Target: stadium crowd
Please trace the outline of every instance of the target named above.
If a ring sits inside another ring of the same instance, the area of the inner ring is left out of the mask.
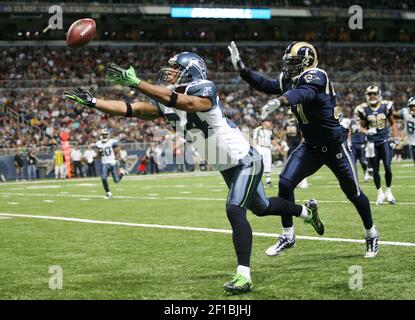
[[[156,75],[160,68],[165,65],[170,57],[177,53],[190,50],[196,52],[205,59],[210,73],[229,72],[233,71],[228,52],[225,46],[194,47],[162,46],[117,48],[103,46],[99,47],[90,47],[79,50],[75,50],[64,47],[5,47],[1,49],[0,64],[0,80],[3,84],[8,85],[3,81],[11,81],[34,80],[38,81],[47,80],[53,82],[54,86],[60,86],[60,82],[70,79],[88,79],[92,82],[104,77],[106,66],[112,62],[122,65],[133,64],[140,74],[151,74]],[[324,69],[330,74],[333,81],[340,81],[362,79],[382,81],[386,77],[400,77],[404,75],[415,76],[415,51],[404,46],[387,48],[371,47],[344,47],[338,48],[322,47],[316,46],[319,53],[319,66]],[[247,66],[264,73],[275,74],[280,70],[280,60],[283,54],[284,47],[248,47],[240,46],[241,53]],[[12,82],[14,88],[17,82]]]
[[[179,47],[157,47],[128,48],[90,47],[82,50],[71,50],[61,47],[52,48],[42,47],[22,47],[6,48],[1,52],[0,67],[0,82],[3,88],[0,92],[0,105],[14,112],[14,118],[6,113],[0,115],[0,148],[55,146],[59,143],[59,132],[63,130],[70,132],[73,139],[83,146],[96,141],[99,135],[99,130],[103,125],[112,128],[114,135],[119,136],[122,143],[159,141],[164,134],[166,126],[162,119],[152,122],[114,117],[108,117],[100,112],[76,105],[62,96],[64,88],[81,85],[92,89],[99,98],[136,100],[144,98],[135,92],[108,87],[104,77],[106,65],[112,61],[122,65],[133,64],[139,73],[144,75],[147,80],[156,81],[158,69],[165,65],[170,55],[186,49]],[[326,69],[335,87],[338,102],[346,116],[351,116],[353,108],[364,100],[364,90],[371,80],[382,85],[384,98],[394,100],[397,109],[403,107],[410,96],[414,95],[409,86],[409,80],[414,81],[415,51],[402,48],[325,48],[320,51],[320,67]],[[228,53],[221,47],[198,47],[190,49],[205,57],[208,67],[209,75],[219,86],[219,91],[225,114],[238,124],[246,132],[259,125],[260,108],[271,98],[245,86],[237,74],[233,72]],[[282,48],[260,47],[241,47],[241,53],[247,66],[275,77],[279,69]],[[284,134],[282,129],[286,110],[275,113],[273,121],[276,132]]]

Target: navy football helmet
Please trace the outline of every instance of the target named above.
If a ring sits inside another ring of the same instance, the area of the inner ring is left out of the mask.
[[[365,95],[367,103],[372,107],[376,107],[378,103],[382,100],[382,93],[379,87],[377,86],[369,86],[366,90]]]
[[[415,117],[415,96],[410,98],[409,98],[407,106],[409,109],[409,110],[413,117]]]
[[[292,42],[286,49],[284,55],[282,59],[282,71],[285,77],[294,80],[298,78],[300,74],[306,70],[311,68],[315,68],[318,64],[317,53],[314,47],[310,44],[306,42]]]
[[[207,78],[207,70],[206,65],[203,59],[198,55],[194,53],[190,52],[182,52],[169,59],[169,67],[160,70],[160,81],[171,84],[184,84],[192,82],[196,80],[201,80]]]

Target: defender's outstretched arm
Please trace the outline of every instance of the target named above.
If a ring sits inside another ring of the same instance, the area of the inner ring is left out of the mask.
[[[228,47],[228,49],[231,55],[231,60],[235,71],[239,72],[241,78],[247,82],[251,86],[257,90],[269,94],[283,94],[282,90],[279,80],[270,79],[264,76],[259,73],[249,69],[244,65],[240,56],[239,51],[234,41],[232,41]]]

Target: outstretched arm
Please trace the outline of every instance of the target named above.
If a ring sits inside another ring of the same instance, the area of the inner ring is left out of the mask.
[[[268,94],[282,94],[282,91],[278,80],[269,79],[266,77],[262,75],[257,72],[247,69],[242,70],[240,73],[241,78],[245,80],[248,84],[257,90]]]
[[[107,77],[111,83],[116,84],[127,85],[138,90],[147,96],[169,107],[170,107],[190,112],[196,112],[207,111],[212,107],[212,103],[209,99],[201,97],[187,95],[173,91],[165,87],[151,84],[142,80],[137,77],[134,69],[131,65],[129,69],[124,69],[112,63],[107,70]]]
[[[190,112],[198,112],[205,111],[209,110],[212,106],[211,101],[207,98],[182,94],[183,93],[174,93],[169,89],[161,86],[153,85],[144,81],[142,81],[137,87],[138,90],[147,96],[167,106],[168,106],[172,98],[172,95],[177,94],[177,99],[174,108]]]
[[[136,102],[131,104],[132,112],[131,116],[145,120],[153,120],[161,116],[155,106],[147,102]],[[113,115],[126,116],[128,110],[127,105],[124,101],[116,101],[97,99],[96,103],[95,108],[103,112]]]
[[[145,120],[152,120],[157,118],[161,116],[159,112],[155,106],[147,102],[137,102],[130,104],[131,108],[129,112],[128,103],[124,101],[117,101],[109,100],[97,99],[87,90],[81,88],[77,88],[77,89],[65,91],[64,94],[66,97],[76,102],[89,107],[97,109],[105,113],[113,115],[130,117],[133,116]]]
[[[257,90],[269,94],[282,94],[282,89],[280,83],[280,78],[276,80],[270,79],[258,73],[247,68],[242,61],[237,47],[233,40],[228,47],[228,49],[231,55],[231,60],[234,67],[235,71],[239,72],[241,78],[245,80],[248,84]]]

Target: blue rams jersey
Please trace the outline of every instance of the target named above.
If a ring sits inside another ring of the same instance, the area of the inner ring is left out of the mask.
[[[348,130],[342,127],[339,122],[338,108],[336,106],[335,92],[326,72],[318,68],[312,68],[305,71],[294,81],[289,78],[285,78],[282,72],[276,80],[270,80],[253,71],[249,70],[241,72],[241,77],[248,82],[251,86],[260,91],[271,94],[283,95],[287,98],[293,112],[297,119],[305,141],[312,145],[324,145],[336,143],[340,143],[346,140],[348,135]]]
[[[360,120],[362,126],[367,129],[375,129],[376,133],[372,135],[368,135],[367,138],[369,142],[379,143],[383,142],[387,140],[389,136],[389,128],[387,124],[387,120],[393,116],[393,102],[391,101],[381,100],[378,104],[376,108],[370,107],[367,103],[363,103],[357,106],[355,112]]]
[[[350,124],[351,134],[351,140],[352,144],[365,144],[366,142],[366,136],[364,133],[360,132],[360,124],[358,120],[354,119],[352,119]]]

